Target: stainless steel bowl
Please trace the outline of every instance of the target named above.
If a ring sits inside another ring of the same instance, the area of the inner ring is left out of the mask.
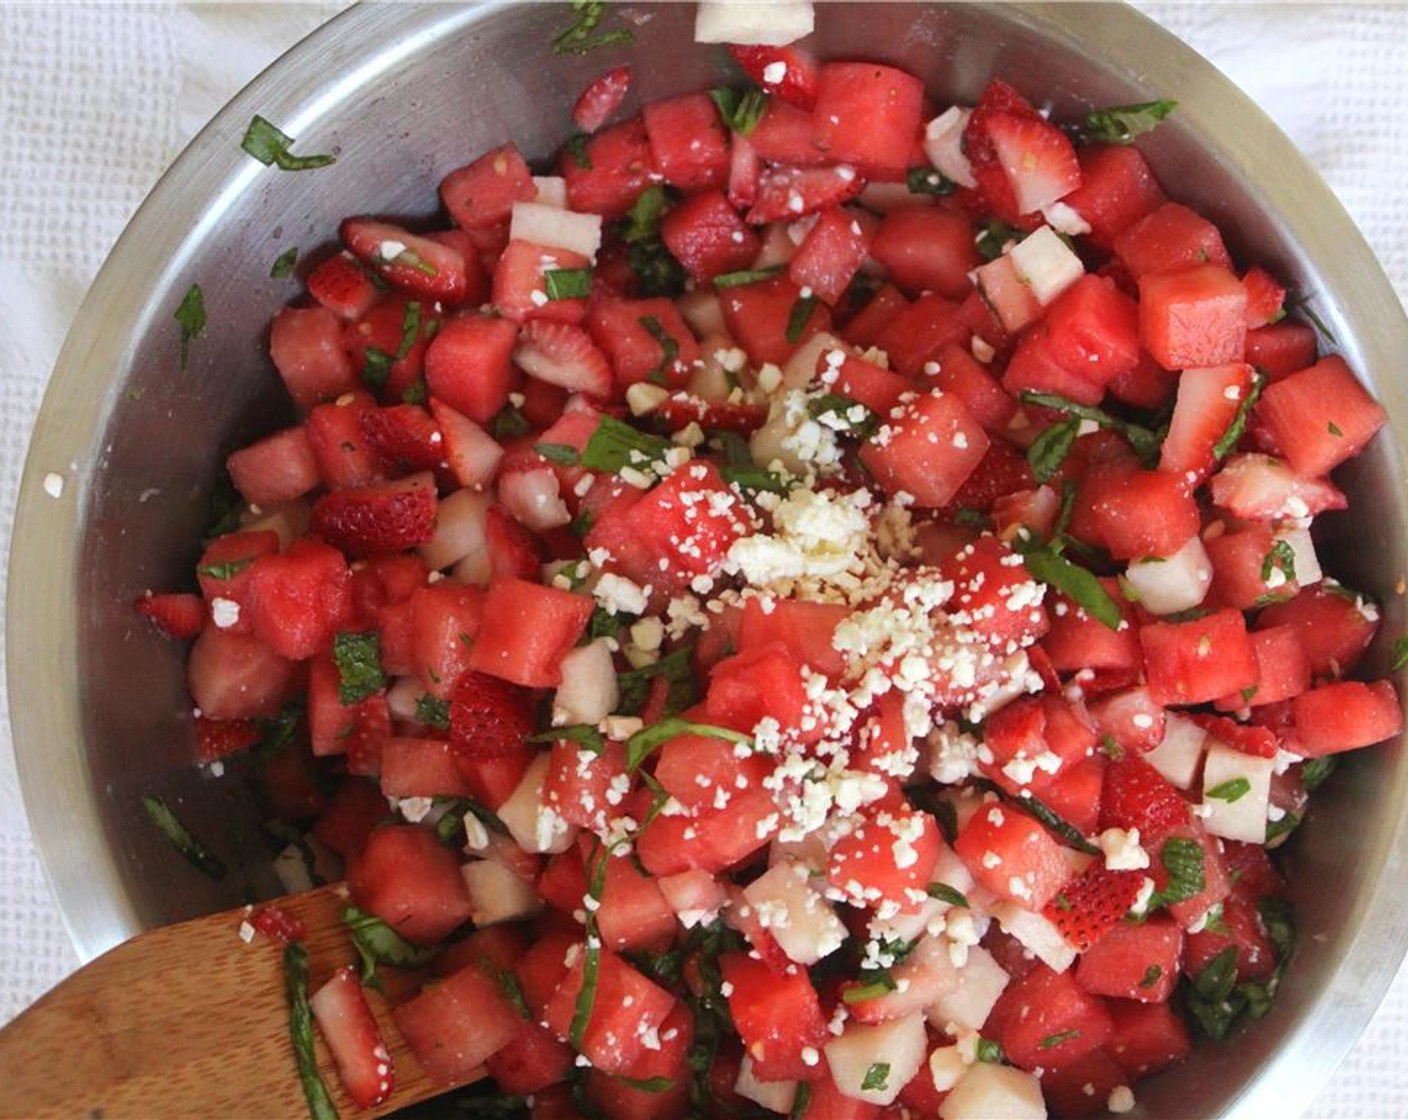
[[[188,579],[211,485],[227,452],[285,420],[288,406],[266,356],[267,320],[293,289],[267,277],[271,261],[291,243],[307,251],[333,237],[338,218],[357,211],[427,216],[441,175],[510,137],[531,157],[547,157],[567,131],[570,99],[610,58],[552,57],[547,46],[563,22],[563,5],[359,6],[301,43],[234,99],[191,144],[133,219],[96,280],[64,347],[36,426],[18,507],[9,591],[9,683],[20,772],[38,846],[78,950],[86,959],[141,929],[276,891],[241,782],[208,780],[192,769],[182,650],[136,620],[130,603],[143,589],[180,586]],[[1142,145],[1168,189],[1220,223],[1240,260],[1264,262],[1310,298],[1344,354],[1388,409],[1394,426],[1339,478],[1353,496],[1352,511],[1322,519],[1331,570],[1385,603],[1384,634],[1402,633],[1407,503],[1401,433],[1408,432],[1408,388],[1398,373],[1408,338],[1403,309],[1349,217],[1290,142],[1231,84],[1191,50],[1130,9],[1108,4],[824,4],[811,46],[823,56],[870,56],[923,74],[937,100],[972,100],[990,75],[1004,77],[1065,117],[1092,106],[1176,96],[1180,110]],[[1272,1014],[1231,1045],[1201,1047],[1188,1069],[1146,1082],[1137,1095],[1146,1116],[1287,1115],[1311,1100],[1369,1020],[1408,948],[1408,895],[1399,888],[1394,866],[1408,859],[1408,766],[1398,745],[1351,758],[1322,793],[1288,856],[1303,935],[1288,981]],[[719,75],[720,53],[692,44],[692,4],[626,4],[619,10],[635,27],[633,102],[710,84]],[[139,796],[162,793],[235,860],[227,879],[215,885],[175,858],[144,816]],[[336,152],[337,166],[310,174],[280,174],[245,157],[238,142],[256,112],[298,138],[300,151]],[[192,282],[203,285],[210,326],[181,372],[173,312]],[[52,472],[66,481],[57,499],[42,484]],[[1369,666],[1382,671],[1388,657],[1382,640]]]

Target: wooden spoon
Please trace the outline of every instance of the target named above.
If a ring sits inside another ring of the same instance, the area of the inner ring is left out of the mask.
[[[308,1115],[291,1042],[282,945],[261,934],[246,942],[238,932],[250,913],[240,908],[143,933],[90,962],[49,992],[0,1032],[0,1117],[77,1120],[272,1117],[302,1118]],[[444,1091],[426,1077],[388,1011],[415,989],[421,977],[384,968],[385,998],[373,990],[366,993],[394,1063],[395,1089],[386,1103],[373,1109],[357,1110],[343,1089],[326,1045],[317,1038],[318,1065],[330,1093],[343,1117],[379,1117]],[[335,884],[281,899],[274,905],[306,926],[310,993],[357,956],[341,918],[346,886]]]

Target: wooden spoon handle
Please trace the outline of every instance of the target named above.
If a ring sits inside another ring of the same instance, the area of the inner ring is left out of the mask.
[[[248,912],[240,908],[140,934],[79,969],[0,1032],[0,1117],[75,1120],[168,1117],[220,1120],[252,1115],[297,1118],[308,1115],[291,1045],[282,945],[261,935],[246,943],[238,931]],[[277,908],[302,921],[307,930],[310,992],[356,956],[341,918],[346,886],[336,884],[279,900]],[[388,999],[369,990],[368,997],[393,1060],[396,1089],[379,1108],[358,1111],[344,1092],[326,1045],[317,1039],[319,1069],[342,1116],[377,1117],[443,1091],[428,1081],[390,1016]],[[403,998],[416,980],[387,970],[383,978],[391,1000]]]

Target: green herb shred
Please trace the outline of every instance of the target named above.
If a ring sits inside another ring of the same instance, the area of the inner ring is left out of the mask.
[[[1165,99],[1094,110],[1087,114],[1081,134],[1083,139],[1105,143],[1126,145],[1131,143],[1138,137],[1151,131],[1171,114],[1177,106],[1177,102]]]
[[[269,275],[274,279],[282,279],[292,275],[298,256],[299,249],[295,246],[286,250],[276,258],[271,267]]]
[[[283,171],[304,171],[323,167],[335,163],[335,157],[327,154],[304,156],[296,156],[289,150],[294,140],[260,115],[254,115],[241,141],[241,148],[252,157],[267,166],[274,166]]]
[[[205,334],[207,323],[207,317],[202,289],[199,284],[192,283],[172,316],[180,327],[180,342],[179,361],[180,369],[184,371],[188,367],[189,347],[192,340]]]
[[[379,638],[375,631],[359,632],[341,631],[334,636],[333,655],[339,674],[339,701],[344,706],[351,706],[383,689],[387,682],[381,666]]]
[[[199,870],[216,881],[224,877],[226,870],[224,863],[193,835],[160,797],[146,795],[140,798],[148,816],[176,850]]]
[[[571,0],[570,7],[577,21],[554,39],[552,48],[553,54],[585,54],[595,49],[609,45],[630,43],[635,39],[630,29],[618,29],[593,35],[605,15],[606,7],[604,0]]]
[[[313,1034],[313,1022],[308,993],[308,956],[306,947],[296,940],[285,948],[283,959],[286,991],[289,1002],[289,1029],[300,1080],[311,1120],[337,1120],[338,1112],[319,1072]]]

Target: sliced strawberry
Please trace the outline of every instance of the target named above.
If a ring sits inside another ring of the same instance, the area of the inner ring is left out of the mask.
[[[274,905],[265,905],[252,910],[246,919],[257,932],[284,946],[307,939],[308,931],[301,919]]]
[[[572,120],[582,132],[593,133],[599,129],[619,107],[628,92],[631,78],[630,66],[620,66],[604,73],[585,88],[577,100],[571,112]]]
[[[846,201],[858,195],[866,183],[854,167],[842,166],[799,169],[783,167],[766,169],[758,178],[756,200],[746,216],[748,224],[759,225],[781,220],[792,220]]]
[[[1014,202],[1020,214],[1031,214],[1053,203],[1079,187],[1081,180],[1080,166],[1072,143],[1060,129],[1044,119],[1003,113],[994,113],[985,120],[985,127],[997,161],[1013,193]]]
[[[970,115],[962,136],[962,150],[967,157],[977,184],[978,210],[991,210],[994,216],[1008,223],[1020,224],[1021,214],[1012,185],[1007,177],[987,128],[988,121],[997,113],[1032,119],[1041,119],[1029,103],[1008,84],[999,80],[991,80],[984,90],[978,104]]]
[[[1132,870],[1111,871],[1101,862],[1096,861],[1078,878],[1065,887],[1045,908],[1044,916],[1055,925],[1065,939],[1080,952],[1085,952],[1123,919],[1139,894],[1144,877],[1143,872]]]
[[[252,719],[219,720],[197,715],[193,720],[196,740],[196,762],[203,764],[227,757],[253,746],[262,739],[262,733]]]
[[[753,46],[730,44],[728,49],[735,61],[750,78],[779,99],[805,110],[811,110],[816,102],[819,78],[819,65],[811,55],[795,47]]]
[[[429,413],[419,406],[405,404],[381,408],[367,409],[359,415],[358,422],[362,435],[374,453],[390,471],[401,473],[433,470],[445,459],[446,454],[438,426]]]
[[[365,315],[378,300],[379,293],[366,268],[350,253],[341,252],[320,263],[308,276],[306,283],[309,294],[320,304],[347,321],[356,320]]]
[[[514,363],[530,375],[551,384],[601,399],[610,397],[614,385],[612,366],[607,356],[594,342],[586,330],[570,324],[543,320],[531,320],[523,325],[513,356]]]
[[[481,761],[509,756],[524,750],[524,738],[535,730],[532,696],[527,690],[496,677],[468,669],[458,679],[450,702],[450,734],[457,764],[462,771],[473,768]]]
[[[463,255],[455,249],[415,235],[396,225],[367,218],[350,218],[343,221],[339,232],[344,243],[361,260],[372,267],[393,286],[430,299],[454,305],[464,299],[469,288]]]
[[[1209,482],[1213,504],[1239,518],[1264,521],[1290,517],[1312,517],[1326,510],[1338,510],[1347,507],[1347,497],[1327,479],[1304,478],[1295,472],[1282,460],[1255,452],[1230,456]]]
[[[192,593],[155,593],[147,592],[133,603],[137,611],[148,619],[165,635],[177,639],[189,639],[199,634],[203,627],[206,611],[205,605],[200,597]]]
[[[365,557],[380,553],[399,552],[429,541],[434,533],[437,501],[434,483],[429,474],[418,474],[398,481],[362,487],[341,489],[324,495],[312,507],[310,527],[322,539],[352,557]]]
[[[392,1060],[361,986],[351,966],[344,966],[322,987],[310,997],[309,1003],[314,1017],[333,1055],[340,1079],[357,1108],[369,1108],[384,1102],[391,1094],[394,1084]]]
[[[1189,806],[1174,787],[1149,763],[1138,757],[1128,756],[1110,763],[1105,770],[1100,809],[1100,828],[1138,829],[1145,848],[1150,847],[1174,828],[1188,825]]]
[[[1188,713],[1188,718],[1203,728],[1213,739],[1245,754],[1268,759],[1275,757],[1278,749],[1278,740],[1276,734],[1266,727],[1239,723],[1230,718],[1209,713]]]
[[[1225,438],[1253,387],[1255,372],[1249,364],[1241,361],[1217,366],[1184,370],[1179,377],[1175,407],[1160,451],[1159,468],[1164,471],[1187,474],[1190,487],[1201,483],[1215,467],[1215,448]]]

